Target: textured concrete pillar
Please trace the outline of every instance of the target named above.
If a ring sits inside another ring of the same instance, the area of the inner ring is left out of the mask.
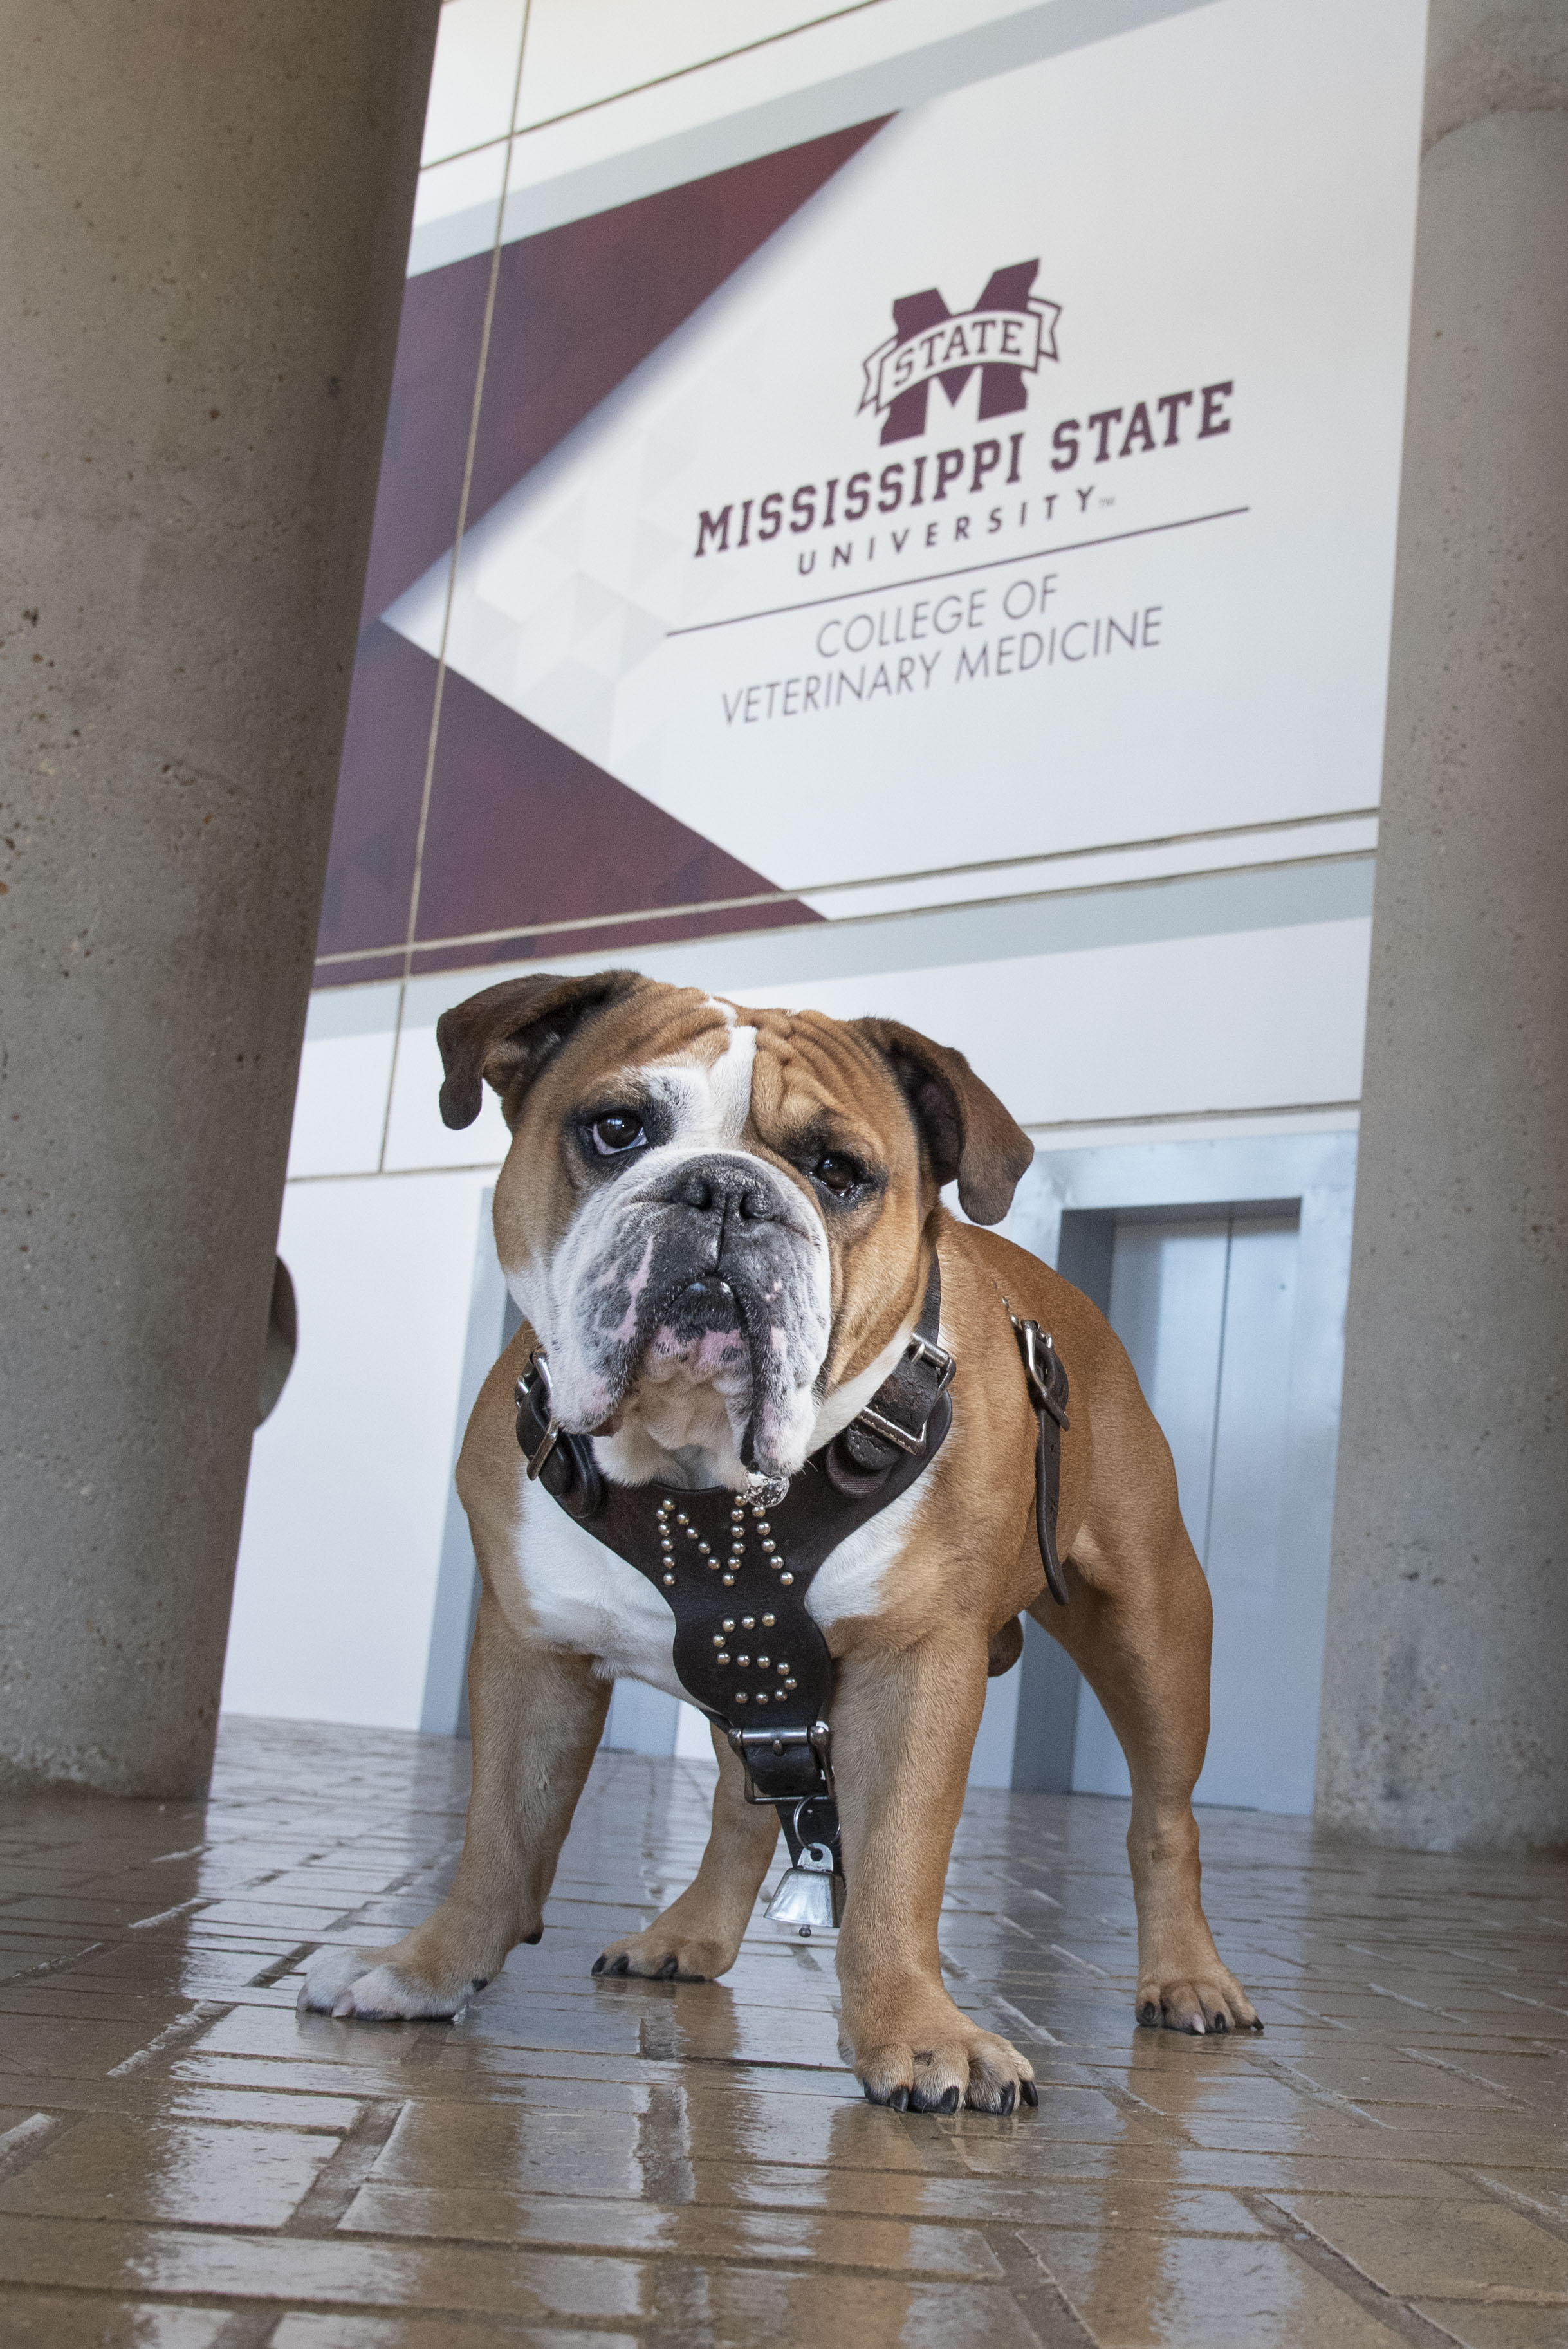
[[[210,1762],[249,1445],[256,1409],[290,1114],[400,295],[437,0],[86,0],[67,9],[4,0],[0,113],[0,1777],[162,1795],[199,1790]]]
[[[1568,9],[1436,0],[1431,26],[1364,1105],[1318,1785],[1319,1817],[1392,1842],[1437,1847],[1553,1845],[1568,1837]]]

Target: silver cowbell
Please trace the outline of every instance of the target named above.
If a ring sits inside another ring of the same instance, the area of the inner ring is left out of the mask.
[[[841,1920],[846,1889],[844,1878],[836,1872],[831,1847],[822,1841],[804,1843],[798,1859],[784,1874],[764,1914],[770,1921],[797,1926],[800,1936],[808,1939],[815,1931],[836,1929]]]

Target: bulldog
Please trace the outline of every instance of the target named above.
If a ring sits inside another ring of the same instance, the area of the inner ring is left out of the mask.
[[[549,1364],[551,1423],[576,1435],[609,1489],[727,1490],[741,1526],[749,1496],[783,1491],[860,1414],[906,1355],[938,1260],[941,1345],[957,1361],[947,1439],[901,1494],[825,1557],[805,1599],[830,1653],[832,1755],[847,1890],[836,1951],[844,2051],[869,2098],[904,2109],[1006,2113],[1037,2099],[1028,2059],[958,2009],[941,1977],[938,1913],[989,1673],[1016,1660],[1025,1609],[1069,1651],[1102,1702],[1127,1755],[1133,1794],[1127,1842],[1138,1921],[1137,2020],[1191,2033],[1262,2027],[1206,1924],[1191,1795],[1208,1741],[1210,1594],[1182,1522],[1171,1455],[1121,1345],[1095,1305],[1042,1263],[985,1228],[1003,1219],[1033,1146],[961,1056],[893,1021],[752,1009],[622,971],[507,980],[443,1015],[441,1115],[463,1128],[493,1086],[513,1137],[493,1201],[497,1250],[524,1324],[484,1382],[456,1472],[483,1585],[468,1671],[474,1771],[462,1852],[450,1893],[428,1920],[388,1951],[322,1950],[310,1964],[299,2003],[349,2018],[452,2017],[524,1943],[537,1943],[556,1861],[621,1675],[682,1695],[671,1656],[675,1620],[658,1574],[639,1572],[530,1479],[514,1423],[514,1387],[541,1351]],[[694,1881],[654,1922],[606,1949],[594,1970],[667,1980],[713,1979],[733,1965],[778,1839],[776,1811],[748,1800],[747,1769],[719,1728],[711,1837]],[[1035,1416],[1014,1336],[1014,1315],[1049,1330],[1072,1382],[1055,1527],[1067,1604],[1046,1595],[1035,1509]],[[962,1222],[940,1199],[955,1182]]]

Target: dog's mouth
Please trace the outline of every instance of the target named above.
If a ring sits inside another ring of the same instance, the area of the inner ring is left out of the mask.
[[[816,1385],[830,1338],[826,1253],[782,1217],[697,1217],[657,1199],[635,1204],[573,1268],[557,1331],[557,1411],[572,1432],[637,1439],[628,1459],[644,1459],[644,1444],[668,1454],[706,1454],[715,1475],[729,1475],[734,1466],[772,1478],[795,1472],[816,1416]]]
[[[680,1283],[651,1319],[648,1337],[628,1384],[633,1389],[644,1381],[654,1387],[679,1381],[694,1386],[711,1386],[722,1400],[737,1441],[751,1419],[755,1381],[752,1338],[742,1299],[730,1281],[718,1272],[706,1272]]]
[[[772,1342],[764,1316],[757,1315],[745,1293],[721,1273],[709,1271],[681,1281],[649,1315],[645,1340],[627,1364],[625,1384],[612,1417],[618,1427],[640,1401],[658,1406],[658,1390],[668,1388],[708,1389],[723,1411],[738,1458],[749,1468],[756,1464],[758,1406],[763,1386],[763,1364]]]

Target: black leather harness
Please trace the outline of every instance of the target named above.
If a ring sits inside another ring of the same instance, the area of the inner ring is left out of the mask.
[[[954,1359],[939,1342],[942,1280],[934,1249],[921,1312],[898,1365],[855,1419],[809,1458],[787,1485],[686,1489],[654,1482],[630,1487],[608,1482],[597,1468],[591,1438],[564,1431],[554,1415],[547,1358],[537,1349],[516,1385],[516,1432],[528,1473],[574,1520],[647,1578],[669,1603],[675,1619],[673,1666],[691,1699],[724,1733],[745,1770],[747,1800],[777,1805],[794,1863],[804,1845],[826,1845],[841,1875],[839,1828],[834,1800],[829,1717],[835,1667],[826,1641],[805,1605],[815,1573],[842,1543],[912,1485],[938,1454],[951,1426]],[[1038,1426],[1036,1506],[1043,1564],[1054,1598],[1066,1603],[1055,1542],[1061,1427],[1065,1426],[1066,1375],[1047,1335],[1013,1319]]]

